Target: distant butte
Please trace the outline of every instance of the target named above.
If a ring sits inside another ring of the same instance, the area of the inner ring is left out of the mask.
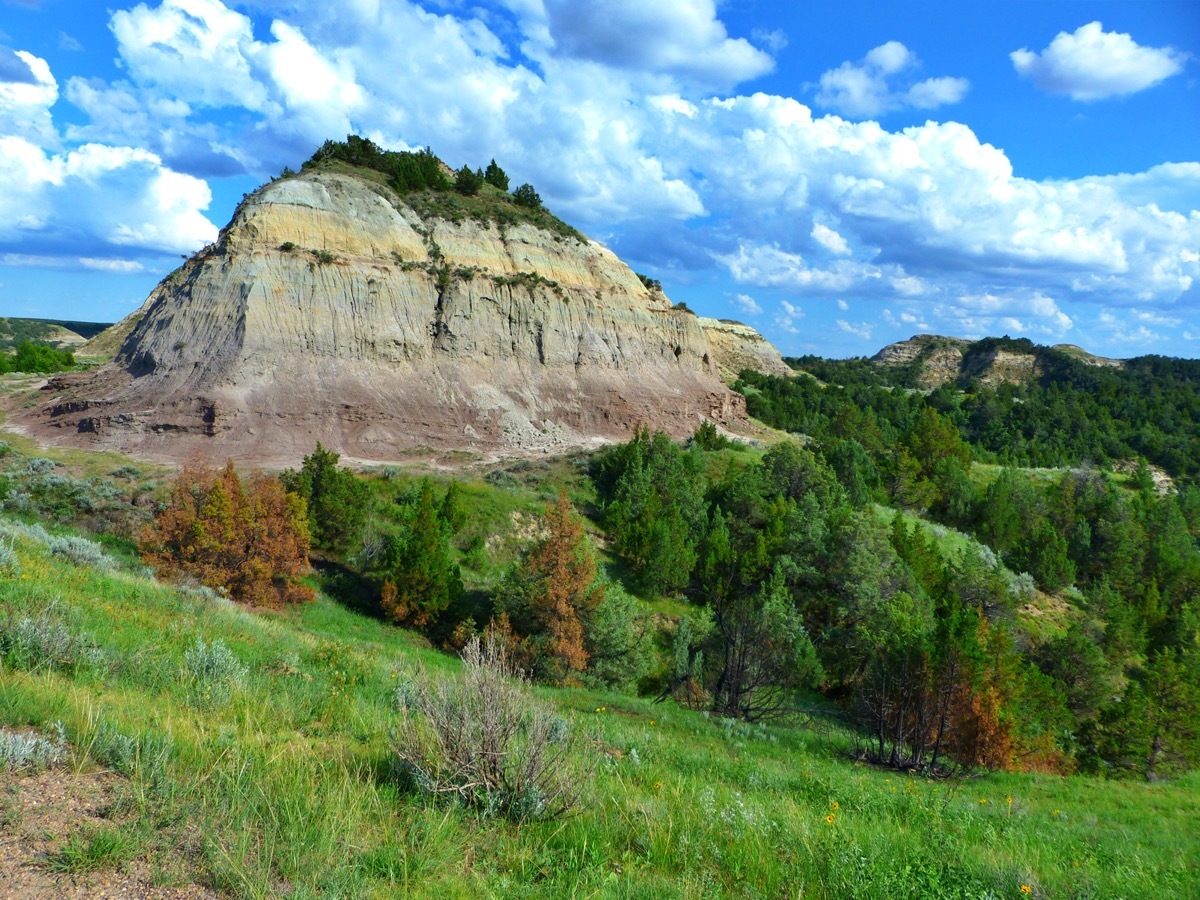
[[[1038,347],[1027,341],[1000,339],[973,340],[921,333],[907,340],[887,345],[870,359],[875,364],[890,366],[916,365],[916,383],[921,388],[932,389],[949,382],[965,382],[973,379],[986,386],[994,386],[1002,382],[1024,383],[1043,375],[1040,354],[1046,350],[1061,352],[1090,365],[1123,368],[1125,361],[1096,356],[1075,345],[1061,344],[1049,348]]]

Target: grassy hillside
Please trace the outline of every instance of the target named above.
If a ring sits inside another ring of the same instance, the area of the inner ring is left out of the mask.
[[[60,836],[62,849],[48,860],[68,879],[141,862],[168,884],[199,882],[231,896],[651,897],[738,896],[1023,896],[1155,897],[1188,896],[1200,874],[1200,778],[1150,784],[1011,774],[936,780],[874,770],[848,761],[853,735],[818,708],[797,727],[746,726],[644,699],[578,690],[534,689],[530,701],[557,709],[584,740],[573,763],[588,771],[578,812],[560,821],[515,824],[403,790],[393,772],[391,733],[398,720],[397,685],[458,676],[459,664],[411,634],[349,611],[325,598],[287,612],[251,613],[205,592],[159,585],[133,560],[5,518],[0,523],[0,552],[7,562],[0,583],[0,723],[8,730],[41,732],[62,721],[71,752],[55,771],[64,782],[100,767],[113,769],[125,779],[110,824]],[[0,829],[20,836],[19,794],[28,775],[8,773]]]
[[[108,324],[46,319],[0,318],[0,349],[13,349],[23,340],[54,343],[62,339],[64,330],[87,339],[93,337],[108,327]]]

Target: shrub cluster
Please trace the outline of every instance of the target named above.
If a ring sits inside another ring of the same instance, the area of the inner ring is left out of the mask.
[[[304,459],[300,471],[288,470],[282,473],[281,480],[288,492],[299,496],[305,503],[312,543],[315,548],[338,555],[348,555],[359,543],[369,507],[370,497],[369,487],[348,470],[338,467],[339,453],[325,449],[318,441],[315,451]]]
[[[45,343],[35,343],[24,339],[18,345],[13,356],[0,355],[0,374],[14,372],[46,374],[68,370],[74,367],[73,353],[69,350],[59,349]]]
[[[183,674],[191,689],[197,696],[210,703],[219,703],[229,698],[231,690],[241,686],[248,674],[248,669],[222,640],[216,639],[208,643],[198,636],[194,644],[185,652]]]
[[[102,666],[106,663],[105,654],[89,635],[73,630],[58,617],[55,606],[51,606],[34,615],[18,615],[12,610],[5,610],[0,617],[0,658],[5,664],[24,671],[33,671],[43,669],[70,669],[87,665]]]
[[[14,540],[11,536],[6,544],[4,539],[0,539],[0,577],[7,578],[15,578],[19,576],[22,570],[19,558],[15,550]]]
[[[78,567],[105,570],[113,568],[113,561],[97,543],[83,537],[67,535],[53,538],[49,545],[52,555],[63,557]]]

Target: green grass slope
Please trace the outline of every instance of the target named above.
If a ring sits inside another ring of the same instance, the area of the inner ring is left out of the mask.
[[[138,566],[9,518],[0,520],[0,726],[41,729],[61,720],[74,751],[70,771],[106,766],[128,777],[128,804],[136,814],[111,865],[136,856],[168,869],[182,859],[195,878],[230,896],[247,897],[699,897],[1187,897],[1200,881],[1200,778],[1150,784],[1017,774],[937,781],[873,770],[848,761],[853,736],[818,717],[794,727],[748,727],[628,696],[570,690],[535,690],[536,701],[557,707],[584,736],[581,764],[590,769],[578,812],[562,820],[518,825],[402,791],[392,773],[396,688],[415,678],[457,678],[458,663],[408,633],[354,613],[326,599],[286,612],[247,612],[203,591],[161,586]]]

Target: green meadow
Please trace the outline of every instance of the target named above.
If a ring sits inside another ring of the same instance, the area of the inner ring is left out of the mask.
[[[559,820],[516,823],[406,790],[394,767],[398,695],[416,681],[459,678],[460,664],[418,636],[348,610],[327,598],[281,612],[248,612],[207,591],[158,584],[132,557],[110,552],[69,554],[45,529],[3,518],[0,541],[10,551],[0,588],[0,723],[9,731],[52,733],[61,722],[70,747],[61,776],[105,768],[124,775],[122,829],[75,835],[52,863],[68,876],[145,859],[163,884],[196,882],[235,897],[1021,897],[1188,897],[1200,882],[1200,776],[1155,783],[1019,774],[982,774],[932,780],[852,763],[853,734],[824,706],[790,727],[745,725],[642,698],[576,689],[529,688],[528,703],[550,706],[571,723],[583,785],[578,809]]]

